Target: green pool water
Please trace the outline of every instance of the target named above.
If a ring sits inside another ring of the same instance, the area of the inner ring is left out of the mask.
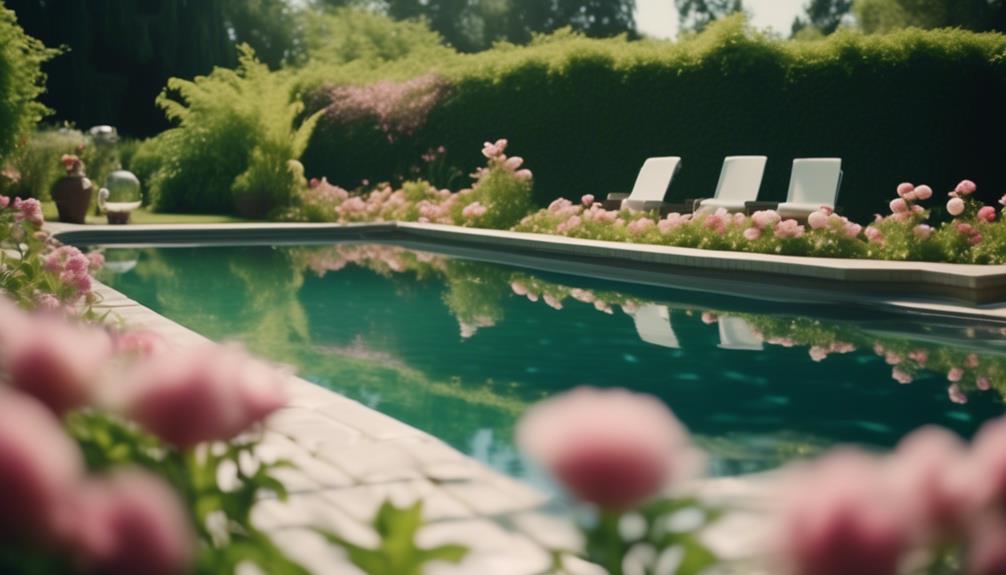
[[[256,353],[295,366],[301,376],[426,431],[496,468],[518,477],[538,476],[521,458],[513,443],[513,423],[532,402],[579,385],[622,386],[661,397],[675,412],[709,454],[712,474],[727,475],[763,470],[838,443],[855,443],[884,450],[918,426],[937,423],[970,437],[984,421],[1003,413],[1002,393],[1006,390],[1006,338],[1002,326],[873,311],[848,306],[808,305],[737,298],[702,292],[644,287],[520,269],[383,245],[339,245],[318,247],[262,247],[107,249],[101,280],[156,311],[213,339],[242,341]],[[951,390],[948,373],[959,368],[960,381]]]

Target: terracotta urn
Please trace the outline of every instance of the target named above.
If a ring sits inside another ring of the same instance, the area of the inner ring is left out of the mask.
[[[83,224],[89,207],[93,191],[92,183],[85,176],[71,174],[62,177],[52,186],[51,195],[56,204],[60,222]]]

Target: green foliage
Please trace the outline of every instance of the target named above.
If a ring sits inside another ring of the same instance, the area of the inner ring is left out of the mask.
[[[819,42],[788,42],[753,33],[740,18],[730,18],[715,23],[704,33],[680,42],[594,40],[568,34],[527,47],[502,46],[480,54],[461,56],[436,68],[451,86],[412,139],[417,150],[446,145],[453,163],[468,170],[482,162],[473,147],[493,134],[506,134],[535,164],[535,203],[543,207],[557,197],[627,192],[645,158],[673,154],[684,158],[682,171],[675,180],[670,199],[712,196],[724,155],[761,154],[770,156],[761,193],[764,200],[784,200],[793,157],[842,156],[845,176],[839,203],[846,215],[859,222],[884,209],[891,190],[902,180],[926,182],[946,190],[965,176],[979,182],[983,190],[1006,190],[1006,175],[998,168],[997,150],[983,136],[1006,131],[1006,36],[950,30],[928,31],[908,30],[882,36],[867,36],[843,29]],[[308,175],[346,184],[395,179],[386,158],[396,148],[361,130],[347,130],[322,118],[303,159]],[[349,164],[339,161],[342,150],[367,149]]]
[[[41,42],[27,35],[18,24],[14,13],[0,2],[0,159],[5,158],[15,147],[20,137],[28,133],[49,110],[36,100],[44,91],[46,77],[40,66],[57,54],[58,50],[47,49]]]
[[[743,0],[675,0],[681,30],[701,32],[713,22],[726,16],[744,11]]]
[[[21,146],[8,158],[7,168],[13,180],[5,186],[0,186],[0,192],[14,197],[48,199],[52,185],[66,172],[59,161],[63,154],[78,154],[86,148],[88,141],[80,131],[64,129],[45,129],[29,135]]]
[[[468,553],[467,548],[457,545],[444,545],[428,549],[419,547],[415,540],[418,532],[423,525],[422,512],[422,500],[402,509],[387,501],[382,504],[373,521],[373,526],[380,540],[379,547],[372,549],[358,545],[334,533],[322,531],[323,535],[332,543],[345,549],[351,562],[369,575],[422,575],[427,564],[434,561],[442,561],[452,563],[460,563]]]
[[[302,185],[303,175],[292,162],[298,159],[316,122],[317,113],[296,124],[303,104],[291,98],[290,76],[284,73],[272,72],[255,58],[250,47],[245,46],[236,70],[216,69],[212,74],[189,81],[174,78],[158,99],[158,103],[178,126],[158,136],[148,152],[158,154],[156,161],[147,160],[146,169],[156,162],[156,170],[150,178],[150,192],[155,208],[164,211],[218,213],[236,212],[247,217],[263,217],[274,209],[288,207],[294,189]]]
[[[1006,7],[1001,0],[855,0],[852,8],[861,29],[868,33],[882,33],[904,28],[913,27],[928,29],[947,27],[960,27],[977,31],[996,30],[1004,31],[1003,27],[1006,23],[1001,21],[1002,12]]]

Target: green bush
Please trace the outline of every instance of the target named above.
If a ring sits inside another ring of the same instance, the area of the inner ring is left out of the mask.
[[[647,156],[682,155],[684,168],[673,186],[671,200],[712,195],[724,155],[759,154],[770,156],[761,198],[774,201],[785,197],[793,157],[842,156],[845,178],[839,203],[850,217],[861,221],[885,207],[891,189],[904,179],[945,189],[967,176],[991,191],[1006,189],[1006,173],[999,169],[999,147],[988,144],[1006,129],[1006,36],[951,30],[906,30],[878,37],[843,31],[820,41],[787,42],[751,31],[742,19],[730,18],[710,27],[705,33],[678,42],[593,40],[567,34],[543,39],[528,47],[501,46],[480,54],[458,56],[433,68],[449,85],[413,138],[415,150],[446,145],[455,164],[468,168],[480,163],[473,146],[496,134],[506,134],[535,164],[535,203],[545,205],[554,198],[628,191]],[[386,157],[395,144],[379,142],[364,130],[349,130],[323,116],[303,158],[309,176],[325,177],[336,183],[393,179]],[[340,161],[340,151],[358,147],[369,150],[349,163]]]
[[[234,70],[217,68],[210,74],[190,81],[173,78],[157,102],[178,126],[163,133],[142,147],[133,163],[154,172],[149,176],[151,200],[155,208],[162,211],[217,213],[237,213],[251,217],[262,217],[274,209],[287,207],[294,190],[302,185],[303,173],[292,161],[298,159],[314,126],[316,114],[295,125],[303,105],[292,96],[290,74],[271,71],[255,58],[250,48],[244,45],[238,68]]]
[[[20,137],[28,132],[47,113],[47,109],[38,102],[37,98],[44,90],[45,76],[41,70],[42,64],[58,52],[44,47],[39,41],[27,35],[17,23],[14,13],[5,7],[0,0],[0,159],[5,158],[14,148]]]

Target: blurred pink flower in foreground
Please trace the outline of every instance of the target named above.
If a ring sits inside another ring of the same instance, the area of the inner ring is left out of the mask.
[[[971,575],[1001,575],[1006,572],[1006,519],[1000,518],[990,519],[976,527],[970,551],[967,558],[967,567],[966,574]]]
[[[203,344],[188,349],[156,356],[138,366],[133,375],[136,386],[126,401],[126,410],[139,424],[165,441],[186,449],[204,442],[230,440],[284,405],[286,400],[282,385],[285,374],[276,368],[249,356],[242,348],[232,345]]]
[[[976,468],[975,477],[980,480],[974,487],[979,499],[979,505],[983,507],[995,507],[1006,510],[1006,447],[1006,419],[1000,419],[984,425],[975,437],[973,444],[974,464]]]
[[[837,451],[797,471],[786,485],[778,535],[778,543],[787,572],[796,575],[896,575],[901,555],[908,545],[908,527],[904,516],[889,502],[877,481],[880,463],[872,457],[854,451]]]
[[[49,538],[54,528],[58,512],[67,493],[72,489],[83,473],[83,461],[78,448],[64,432],[58,420],[44,406],[28,396],[0,388],[0,511],[0,539],[22,536]]]
[[[99,329],[71,324],[58,317],[41,315],[32,316],[10,309],[0,311],[0,331],[9,333],[0,334],[0,358],[10,378],[10,385],[38,399],[59,415],[71,409],[83,406],[90,401],[102,369],[112,352],[111,340],[105,332]]]
[[[179,575],[187,572],[193,558],[195,547],[195,536],[189,525],[189,519],[181,501],[169,485],[156,476],[137,470],[120,471],[108,478],[90,481],[79,488],[70,504],[64,535],[70,546],[87,570],[108,575]]]
[[[668,483],[682,478],[695,471],[701,458],[691,445],[687,432],[665,405],[655,398],[618,389],[610,390],[580,388],[544,401],[530,408],[519,422],[517,429],[518,443],[530,456],[541,464],[577,498],[605,509],[620,510],[630,508],[658,494]]]

